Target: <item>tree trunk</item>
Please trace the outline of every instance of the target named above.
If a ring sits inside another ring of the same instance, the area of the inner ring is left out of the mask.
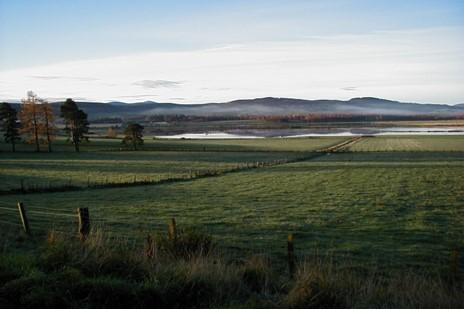
[[[76,139],[74,139],[74,143],[75,149],[76,152],[80,152],[79,145],[79,141]]]
[[[72,137],[72,141],[74,145],[75,149],[75,152],[80,152],[79,145],[80,142],[78,132],[78,125],[76,121],[74,119],[71,132]]]
[[[33,115],[34,136],[36,148],[36,152],[40,152],[40,149],[38,135],[38,127],[37,123],[36,114]],[[35,110],[34,109],[34,114],[35,112]]]
[[[13,136],[12,145],[12,152],[15,152],[16,148],[15,150],[15,143],[14,138]]]
[[[48,151],[49,153],[52,152],[51,142],[49,128],[49,123],[47,114],[45,111],[45,118],[46,124],[45,122],[46,128],[46,135],[47,139]]]
[[[52,152],[51,142],[49,130],[48,126],[48,122],[47,120],[46,127],[47,125],[46,132],[47,142],[48,148],[48,152]]]
[[[36,152],[40,152],[40,148],[38,134],[38,129],[36,124],[34,124],[34,132],[35,138]]]
[[[132,139],[134,151],[138,150],[137,149],[137,144],[135,135],[133,132],[132,137]]]
[[[35,108],[34,110],[33,119],[34,133],[36,149],[36,152],[40,152],[40,147],[39,143],[38,130],[37,116],[37,112]]]

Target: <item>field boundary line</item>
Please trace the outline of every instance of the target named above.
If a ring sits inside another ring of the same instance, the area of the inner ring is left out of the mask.
[[[356,143],[363,139],[363,136],[358,136],[351,138],[335,145],[319,150],[317,151],[320,152],[330,153],[339,152],[343,152]]]
[[[184,175],[180,177],[165,178],[152,180],[146,180],[115,183],[111,183],[93,184],[89,186],[82,186],[68,185],[53,187],[33,187],[20,189],[0,190],[0,196],[9,195],[43,193],[51,193],[62,192],[79,191],[110,188],[124,188],[140,186],[158,185],[181,182],[187,182],[205,178],[216,177],[234,173],[246,171],[259,168],[275,166],[284,164],[297,162],[315,158],[320,156],[324,153],[318,152],[311,152],[308,154],[297,158],[255,162],[249,162],[240,166],[222,170],[209,170],[201,172],[198,172],[192,175]]]
[[[141,186],[150,186],[172,183],[195,181],[199,179],[222,176],[227,174],[248,171],[253,169],[276,166],[286,164],[304,161],[311,160],[329,153],[336,152],[340,152],[347,147],[360,140],[362,137],[358,136],[358,137],[351,138],[335,145],[317,150],[305,152],[302,156],[290,159],[284,159],[268,161],[248,162],[229,169],[219,170],[208,170],[204,172],[197,172],[193,175],[184,175],[181,177],[177,177],[152,180],[147,180],[116,183],[111,183],[93,184],[89,186],[79,186],[67,185],[56,187],[37,187],[18,189],[0,190],[0,195],[11,195],[24,194],[65,192],[91,190],[96,189],[119,188],[125,188]]]

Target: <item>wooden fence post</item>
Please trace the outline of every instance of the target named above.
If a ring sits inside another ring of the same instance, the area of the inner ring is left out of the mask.
[[[170,240],[174,240],[174,242],[177,238],[177,231],[176,222],[175,218],[172,218],[170,223],[168,227],[168,236]]]
[[[295,264],[294,245],[294,238],[293,234],[289,234],[288,236],[287,247],[288,259],[289,275],[291,279],[293,278],[295,270]]]
[[[23,228],[25,233],[30,236],[31,234],[30,228],[27,216],[25,209],[24,204],[20,202],[17,203],[19,204],[17,204],[20,215],[21,220]]]
[[[146,241],[145,254],[147,258],[156,258],[157,254],[156,249],[156,244],[155,239],[152,238],[150,234],[148,234],[147,237]]]
[[[21,191],[21,193],[24,193],[25,191],[24,181],[22,178],[20,181]]]
[[[78,211],[79,225],[79,231],[80,239],[81,241],[85,241],[90,231],[90,221],[88,208],[78,208],[77,211]]]

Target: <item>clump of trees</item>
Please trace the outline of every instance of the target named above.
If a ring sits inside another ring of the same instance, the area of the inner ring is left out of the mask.
[[[55,123],[54,111],[51,105],[44,99],[40,98],[33,92],[29,91],[26,99],[23,99],[19,113],[10,104],[6,103],[0,104],[0,122],[4,137],[5,142],[10,143],[14,153],[16,150],[16,145],[21,139],[22,134],[26,142],[34,145],[37,152],[41,152],[41,145],[46,143],[48,152],[52,152],[52,142],[56,139],[57,129]],[[76,102],[71,99],[67,99],[60,107],[60,115],[63,119],[65,124],[64,131],[68,138],[68,141],[72,143],[76,152],[80,152],[80,146],[83,141],[88,141],[89,125],[87,114],[77,106]],[[143,145],[143,133],[144,127],[137,123],[128,123],[124,131],[124,136],[122,143],[134,150],[138,150],[139,147]],[[107,136],[111,138],[117,138],[117,127],[110,127],[107,132]]]
[[[44,99],[39,98],[34,92],[28,91],[26,99],[23,99],[19,113],[10,104],[6,103],[0,104],[0,122],[4,137],[5,142],[11,144],[12,152],[16,152],[16,145],[21,139],[22,134],[26,142],[35,145],[35,151],[40,152],[40,144],[46,144],[48,152],[52,152],[52,142],[56,139],[57,130],[55,123],[55,118],[52,106]],[[61,106],[61,116],[65,121],[65,131],[68,136],[68,140],[74,145],[76,152],[79,152],[79,146],[83,140],[87,140],[87,135],[89,128],[89,124],[86,113],[77,107],[77,104],[71,99],[67,99],[65,103]]]
[[[126,145],[131,146],[132,150],[137,150],[137,146],[139,145],[143,145],[143,133],[144,127],[141,125],[137,123],[129,123],[125,129],[124,132],[124,137],[122,141],[123,144]]]
[[[19,113],[10,104],[6,103],[0,104],[0,123],[5,142],[10,143],[12,151],[16,152],[16,143],[21,140],[21,135],[24,135],[26,143],[35,144],[35,151],[40,152],[40,144],[47,144],[48,153],[52,151],[52,143],[56,136],[57,130],[52,106],[45,100],[38,97],[34,92],[28,91],[26,99],[23,99]],[[60,115],[63,119],[65,124],[64,131],[68,137],[68,141],[72,143],[76,152],[80,152],[80,146],[83,141],[88,141],[89,125],[87,118],[87,114],[77,106],[76,102],[71,99],[67,99],[60,107]],[[143,144],[143,133],[144,127],[140,124],[131,122],[125,128],[122,143],[136,151]],[[110,127],[107,132],[108,138],[117,138],[118,133],[116,127]]]

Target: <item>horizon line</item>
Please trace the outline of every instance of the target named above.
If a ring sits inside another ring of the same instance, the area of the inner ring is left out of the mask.
[[[159,101],[149,100],[129,102],[117,100],[106,100],[102,101],[85,98],[74,98],[70,97],[64,98],[41,98],[52,104],[63,102],[68,99],[73,99],[77,103],[89,103],[104,104],[119,103],[131,105],[132,104],[151,103],[162,104],[191,105],[223,104],[225,104],[240,101],[249,101],[267,99],[284,99],[289,100],[312,101],[328,101],[349,102],[356,99],[368,99],[388,101],[396,103],[407,104],[432,105],[441,105],[454,106],[464,104],[464,100],[460,103],[441,103],[419,102],[414,101],[414,102],[395,100],[378,97],[370,96],[352,97],[346,100],[340,99],[329,99],[325,98],[313,99],[306,99],[294,97],[263,96],[265,97],[244,98],[240,98],[228,101],[218,102],[189,103],[185,102],[184,103],[171,101]],[[0,99],[0,103],[21,104],[23,99]]]

